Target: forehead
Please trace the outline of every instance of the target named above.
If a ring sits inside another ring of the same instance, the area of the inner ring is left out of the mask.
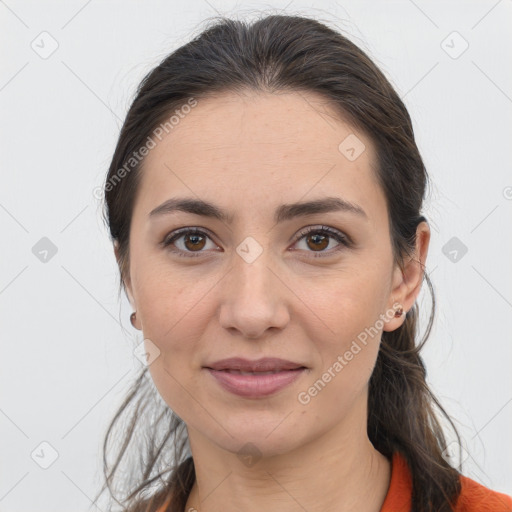
[[[274,209],[274,205],[319,197],[337,195],[362,206],[370,216],[380,214],[385,206],[384,197],[376,181],[374,148],[370,139],[338,116],[322,96],[310,92],[262,93],[249,92],[240,94],[232,92],[198,100],[198,104],[180,118],[156,144],[146,157],[143,166],[140,196],[141,208],[146,212],[173,196],[194,196],[220,204],[231,210],[252,205],[258,205]]]

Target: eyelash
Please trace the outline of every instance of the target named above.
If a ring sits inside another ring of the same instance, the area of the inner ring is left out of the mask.
[[[333,252],[336,252],[352,246],[352,240],[346,235],[327,226],[322,226],[321,228],[315,227],[308,227],[300,231],[294,242],[294,244],[300,241],[301,239],[310,234],[316,234],[327,235],[330,237],[335,239],[340,245],[328,251],[320,251],[316,254],[315,251],[306,251],[313,253],[313,257],[324,257],[332,255]],[[164,248],[169,248],[170,251],[182,257],[196,257],[201,255],[204,251],[184,251],[180,249],[171,248],[173,242],[185,235],[197,235],[204,236],[211,238],[207,233],[196,228],[184,228],[177,231],[171,237],[167,237],[161,243]]]

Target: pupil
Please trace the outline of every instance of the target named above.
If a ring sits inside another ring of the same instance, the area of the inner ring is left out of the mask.
[[[192,248],[201,248],[200,245],[201,241],[199,240],[203,237],[200,235],[188,235],[187,238],[187,244],[191,242]]]
[[[327,240],[327,237],[326,237],[322,235],[314,234],[316,235],[312,235],[308,238],[313,239],[314,239],[314,242],[312,243],[316,244],[324,242]],[[325,242],[321,248],[325,248]],[[317,248],[319,248],[318,245],[317,244]],[[318,240],[319,238],[320,240],[320,241]]]

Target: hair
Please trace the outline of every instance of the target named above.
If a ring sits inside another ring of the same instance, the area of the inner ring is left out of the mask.
[[[144,77],[138,88],[121,130],[105,183],[105,219],[113,242],[117,244],[120,275],[119,294],[128,277],[130,223],[145,159],[133,159],[172,113],[195,100],[227,92],[313,92],[322,95],[339,116],[367,135],[375,146],[377,158],[376,176],[386,198],[394,262],[402,269],[405,259],[413,254],[416,243],[416,227],[426,218],[420,213],[429,178],[415,141],[411,119],[403,102],[383,73],[361,49],[337,31],[310,17],[271,14],[249,23],[220,16],[191,41],[172,52]],[[407,461],[412,477],[412,507],[415,512],[451,511],[460,493],[459,471],[442,456],[447,443],[440,420],[445,418],[455,433],[460,451],[460,437],[453,423],[426,383],[426,370],[420,352],[431,331],[435,310],[435,298],[432,283],[422,267],[423,274],[432,296],[432,308],[423,339],[416,343],[419,326],[419,310],[417,302],[407,313],[403,325],[391,332],[383,332],[379,351],[369,385],[367,430],[370,441],[379,452],[389,458],[398,451]],[[152,512],[167,503],[167,511],[182,512],[195,479],[194,463],[190,454],[186,424],[159,398],[145,366],[108,427],[103,444],[103,469],[105,480],[101,493],[107,488],[114,497],[114,483],[120,480],[129,493],[123,500],[123,510]],[[139,460],[129,466],[129,476],[120,474],[120,463],[144,418],[149,421],[143,431],[144,449],[138,448]],[[114,427],[134,403],[127,428],[123,429],[114,464],[108,465],[107,456]]]

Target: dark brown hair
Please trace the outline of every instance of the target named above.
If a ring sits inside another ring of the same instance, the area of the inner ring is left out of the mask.
[[[428,176],[415,141],[411,119],[404,104],[388,80],[365,53],[341,33],[316,20],[302,16],[266,15],[251,23],[218,17],[198,36],[169,55],[142,80],[122,127],[105,183],[105,219],[112,239],[118,246],[118,260],[121,276],[119,293],[128,277],[130,223],[144,161],[133,158],[154,134],[154,130],[184,105],[218,93],[252,90],[269,93],[281,91],[314,92],[321,94],[342,118],[369,136],[375,146],[378,159],[377,177],[386,197],[393,253],[396,263],[402,267],[405,259],[415,247],[417,225],[425,219],[421,214]],[[426,384],[426,371],[419,352],[429,335],[434,319],[435,301],[432,283],[424,271],[432,297],[432,311],[422,340],[416,344],[419,312],[417,303],[406,315],[405,322],[393,332],[383,332],[380,349],[369,385],[367,433],[375,448],[390,459],[395,450],[404,456],[411,470],[413,486],[413,510],[417,512],[450,511],[460,492],[459,472],[446,461],[442,454],[446,447],[446,440],[437,414],[444,415],[461,443],[455,427]],[[154,511],[172,496],[167,511],[182,511],[195,478],[185,424],[160,398],[145,367],[109,426],[103,446],[105,483],[100,494],[107,488],[115,496],[114,482],[121,482],[124,490],[123,511]],[[107,460],[114,427],[129,410],[133,404],[128,423],[121,428],[115,460],[111,465]],[[142,439],[134,449],[139,458],[128,462],[128,475],[120,473],[121,461],[138,434]]]

